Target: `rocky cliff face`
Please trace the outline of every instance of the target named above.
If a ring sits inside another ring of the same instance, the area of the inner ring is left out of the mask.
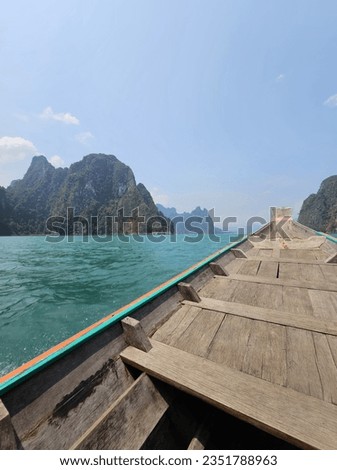
[[[128,232],[140,231],[141,232],[152,231],[152,225],[141,224],[137,225],[137,216],[143,216],[147,219],[159,217],[159,213],[149,193],[141,183],[137,185],[132,170],[112,155],[92,154],[85,157],[79,162],[72,164],[69,169],[56,169],[42,156],[34,157],[30,166],[23,179],[13,182],[5,192],[10,214],[9,226],[12,234],[42,234],[46,232],[46,222],[49,217],[67,220],[67,233],[82,233],[82,227],[85,233],[104,234],[124,230]],[[166,231],[168,222],[160,218],[155,230]],[[123,219],[117,226],[112,218],[118,215],[129,217],[123,227]]]
[[[55,199],[57,194],[65,180],[68,170],[66,169],[56,169],[42,156],[37,156],[32,159],[31,164],[23,179],[14,181],[7,189],[7,198],[11,208],[10,213],[10,224],[12,233],[20,235],[39,234],[44,233],[46,221],[51,214]]]
[[[0,188],[0,236],[10,235],[11,231],[9,226],[10,208],[7,200],[5,188],[1,187]]]
[[[326,232],[337,232],[337,176],[331,176],[322,182],[317,194],[311,194],[303,203],[299,216],[298,221],[303,224],[316,230]]]

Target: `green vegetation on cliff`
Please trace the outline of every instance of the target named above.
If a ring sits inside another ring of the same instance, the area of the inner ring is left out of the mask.
[[[154,229],[162,231],[167,231],[167,221],[161,218],[150,194],[142,183],[137,185],[132,170],[112,155],[98,154],[91,154],[67,168],[55,169],[43,155],[34,157],[28,170],[22,180],[15,180],[6,190],[0,187],[0,234],[14,234],[18,235],[41,234],[46,233],[46,223],[49,217],[69,218],[68,228],[69,233],[81,233],[83,226],[85,233],[94,233],[101,234],[119,230],[116,225],[112,225],[112,219],[123,211],[123,215],[130,217],[129,223],[125,224],[124,230],[131,232],[137,231],[137,216],[144,216],[146,220],[151,219],[160,221]],[[148,225],[144,224],[139,225],[139,231],[144,232],[154,230],[153,224]],[[73,224],[79,218],[88,220],[89,224]]]

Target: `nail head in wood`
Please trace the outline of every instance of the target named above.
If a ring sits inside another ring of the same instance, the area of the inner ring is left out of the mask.
[[[8,411],[0,399],[0,450],[13,450],[17,449],[17,445],[15,433],[11,420],[11,418]]]
[[[121,323],[123,328],[125,340],[129,345],[146,352],[150,351],[152,349],[152,345],[141,324],[138,320],[130,317],[127,317],[121,321]]]
[[[238,258],[247,258],[247,255],[240,249],[233,248],[235,249],[231,249],[231,251],[237,259]]]
[[[229,274],[226,269],[219,265],[220,264],[214,263],[210,263],[209,266],[214,274],[220,276],[229,276]]]
[[[179,290],[185,301],[186,300],[187,300],[195,302],[201,302],[201,298],[200,297],[194,288],[191,284],[181,282],[178,285]]]

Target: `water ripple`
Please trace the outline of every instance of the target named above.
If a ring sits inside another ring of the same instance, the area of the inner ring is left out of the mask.
[[[207,238],[198,243],[185,243],[182,236],[178,236],[178,241],[173,244],[168,236],[163,243],[151,243],[148,239],[143,243],[138,243],[132,240],[128,244],[115,239],[108,243],[98,243],[90,239],[85,243],[79,238],[74,237],[74,242],[47,243],[44,237],[0,237],[0,375],[4,374],[40,353],[139,296],[228,243],[228,237],[224,235],[219,243],[212,242]]]

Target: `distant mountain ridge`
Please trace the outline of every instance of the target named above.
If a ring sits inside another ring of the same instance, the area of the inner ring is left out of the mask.
[[[202,209],[198,206],[190,212],[186,212],[178,213],[175,207],[168,208],[158,203],[156,205],[158,209],[163,215],[171,220],[174,227],[175,233],[187,233],[190,231],[188,225],[185,221],[189,221],[194,226],[198,227],[202,229],[204,233],[217,233],[222,231],[216,227],[215,227],[212,219],[207,209]]]
[[[305,199],[303,203],[299,214],[298,221],[301,223],[318,231],[327,232],[337,232],[337,175],[326,178],[323,182],[322,182],[318,191],[316,194],[312,194]]]
[[[0,234],[5,235],[11,234],[19,235],[42,234],[46,233],[46,222],[49,217],[68,218],[67,233],[72,234],[82,230],[80,226],[73,223],[80,217],[84,220],[91,221],[89,225],[82,223],[86,234],[101,234],[121,231],[122,224],[117,226],[111,221],[111,217],[117,217],[123,210],[123,215],[129,217],[123,227],[124,231],[128,233],[137,231],[137,216],[143,216],[148,223],[139,224],[139,232],[166,231],[170,223],[162,218],[149,192],[141,183],[137,184],[132,170],[113,155],[97,154],[91,154],[86,156],[80,161],[73,164],[68,168],[54,168],[44,156],[33,157],[30,167],[22,179],[14,181],[7,189],[0,187]],[[71,213],[68,208],[73,208]]]

